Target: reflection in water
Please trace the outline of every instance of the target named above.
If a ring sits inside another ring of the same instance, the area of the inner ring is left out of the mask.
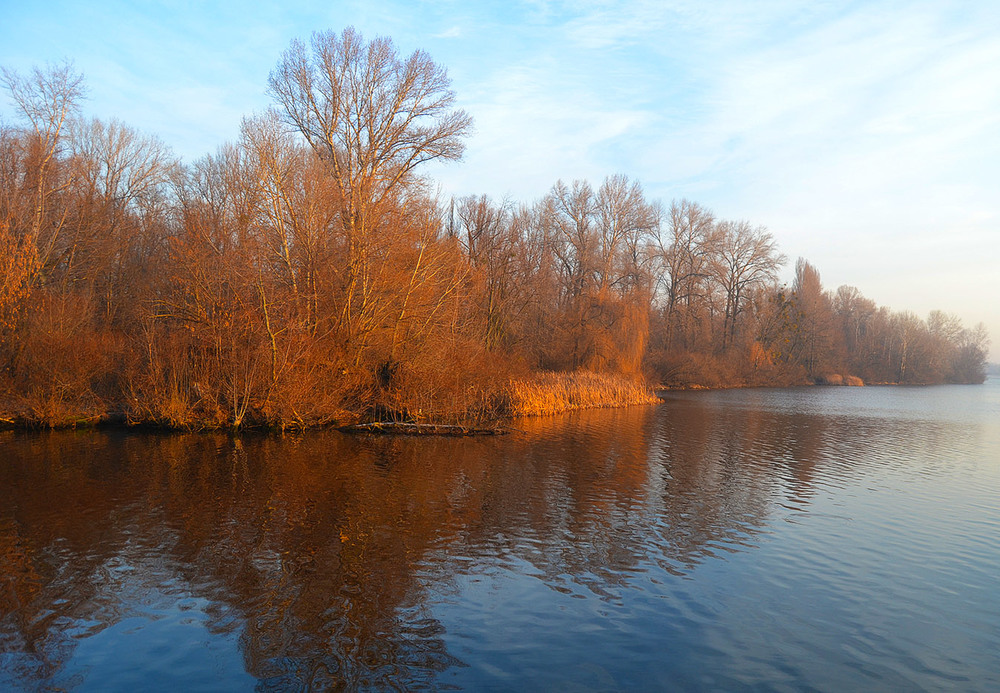
[[[379,687],[409,683],[451,664],[413,592],[412,566],[451,511],[436,489],[447,479],[424,474],[413,453],[393,449],[398,440],[360,441],[328,433],[290,440],[213,437],[89,434],[83,437],[50,434],[7,441],[7,448],[30,460],[5,467],[0,485],[17,493],[13,516],[4,518],[3,541],[19,570],[9,577],[11,600],[3,606],[4,649],[24,653],[8,659],[19,677],[64,685],[59,677],[76,641],[132,618],[161,618],[159,602],[193,601],[207,617],[205,627],[214,634],[238,631],[244,666],[254,677],[276,687],[304,681]]]
[[[453,685],[504,688],[584,681],[586,686],[667,687],[942,685],[942,680],[977,689],[986,681],[956,671],[988,671],[996,656],[977,665],[920,660],[916,666],[880,663],[879,651],[906,663],[924,643],[879,643],[852,609],[866,570],[880,578],[864,585],[869,599],[885,578],[872,551],[855,537],[841,546],[844,534],[867,523],[898,543],[906,505],[895,520],[871,519],[888,509],[857,504],[907,485],[921,503],[934,495],[911,482],[926,477],[934,493],[945,493],[969,454],[996,454],[994,431],[978,419],[939,417],[921,423],[871,399],[866,408],[813,392],[678,393],[660,407],[581,413],[523,423],[520,432],[498,439],[356,438],[323,431],[300,436],[147,435],[127,432],[4,434],[0,441],[0,688],[149,687],[152,680],[165,689],[415,689]],[[997,540],[972,537],[958,549],[969,563],[963,579],[977,587],[998,564],[974,563]],[[996,531],[998,512],[995,496],[975,497],[980,531]],[[849,672],[812,670],[805,659],[849,660]],[[795,611],[805,594],[829,602],[805,617]],[[996,591],[978,594],[987,618],[998,612]],[[826,633],[844,631],[838,654],[823,650]],[[875,653],[844,655],[862,634]],[[841,619],[815,635],[803,621]],[[815,650],[781,661],[812,636]],[[932,549],[901,547],[934,562]],[[997,623],[985,637],[1000,645]]]

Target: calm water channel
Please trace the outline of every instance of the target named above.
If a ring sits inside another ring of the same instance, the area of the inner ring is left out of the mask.
[[[317,432],[288,437],[156,434],[120,432],[0,433],[0,689],[134,691],[390,689],[557,690],[1000,690],[1000,381],[984,385],[923,388],[824,388],[675,393],[661,406],[590,412],[523,422],[512,436],[484,439],[376,438]]]

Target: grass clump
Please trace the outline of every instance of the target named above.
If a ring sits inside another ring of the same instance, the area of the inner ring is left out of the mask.
[[[567,372],[542,372],[529,379],[516,379],[511,381],[509,388],[510,413],[515,416],[533,416],[548,415],[578,409],[627,406],[637,404],[651,404],[659,401],[643,381],[622,376],[583,371]]]

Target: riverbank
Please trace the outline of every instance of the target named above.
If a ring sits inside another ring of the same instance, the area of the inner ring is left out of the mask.
[[[431,412],[423,409],[386,406],[359,401],[354,408],[341,408],[310,419],[267,414],[267,406],[249,407],[238,421],[221,416],[217,409],[198,417],[198,406],[187,406],[183,417],[149,417],[139,409],[120,404],[108,406],[92,399],[86,402],[60,402],[58,407],[32,407],[28,396],[19,401],[9,396],[0,410],[0,429],[59,429],[111,427],[144,428],[173,431],[262,430],[302,430],[314,428],[338,428],[342,430],[410,433],[427,431],[438,432],[448,430],[493,431],[503,427],[498,423],[509,418],[543,416],[581,409],[621,407],[659,402],[653,391],[642,379],[583,371],[571,373],[543,372],[499,383],[476,399],[480,404],[473,409]]]

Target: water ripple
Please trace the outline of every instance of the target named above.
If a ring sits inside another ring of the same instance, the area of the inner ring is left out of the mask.
[[[995,690],[1000,688],[1000,464],[1000,388],[856,388],[675,393],[660,407],[578,413],[520,424],[521,433],[489,440],[362,439],[321,432],[300,437],[154,436],[113,432],[22,434],[4,437],[0,475],[0,689],[364,689],[827,690]]]

